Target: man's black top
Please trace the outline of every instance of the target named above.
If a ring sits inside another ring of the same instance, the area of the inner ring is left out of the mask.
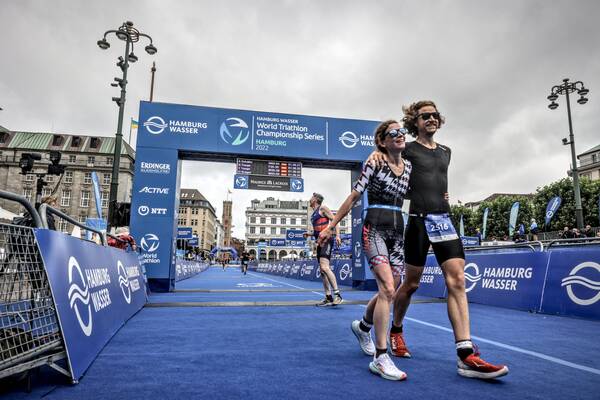
[[[249,255],[249,253],[245,252],[243,252],[241,256],[241,261],[244,262],[248,262],[250,258]]]
[[[409,213],[414,214],[443,213],[450,212],[450,206],[444,195],[448,190],[447,172],[451,157],[451,149],[438,143],[435,149],[430,149],[415,141],[406,144],[406,148],[401,155],[412,163],[412,170],[409,183],[410,188],[407,197],[410,201],[410,208]]]

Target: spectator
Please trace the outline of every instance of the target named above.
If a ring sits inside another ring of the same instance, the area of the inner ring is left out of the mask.
[[[134,238],[130,235],[128,227],[121,227],[116,229],[116,235],[119,240],[117,240],[111,237],[108,238],[108,246],[114,247],[125,250],[129,247],[136,252],[137,248]]]
[[[481,238],[482,236],[479,228],[476,228],[476,232],[475,236],[476,236],[478,241],[478,245],[481,245]]]
[[[572,238],[579,238],[583,237],[580,232],[577,228],[573,228],[572,231]]]
[[[535,220],[532,217],[530,227],[530,232],[532,235],[532,239],[533,241],[537,241],[538,239],[538,230],[539,232],[538,226]]]
[[[582,233],[583,236],[590,238],[593,238],[595,235],[590,225],[588,223]]]
[[[571,232],[568,227],[569,226],[565,226],[563,229],[563,230],[560,235],[561,240],[562,239],[566,239],[573,238],[572,230]]]

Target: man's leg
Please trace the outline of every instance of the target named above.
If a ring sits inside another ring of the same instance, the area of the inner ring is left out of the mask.
[[[336,277],[330,267],[330,262],[328,258],[320,258],[321,277],[326,276],[327,281],[328,281],[332,291],[334,305],[341,304],[343,302],[337,282]]]
[[[448,314],[454,333],[455,341],[470,340],[470,327],[468,303],[465,289],[464,272],[465,260],[460,258],[451,258],[442,263],[442,269],[448,291],[448,299],[447,304]]]
[[[398,357],[410,358],[411,355],[406,345],[403,335],[403,320],[411,301],[412,294],[418,289],[421,276],[423,272],[423,267],[418,267],[407,264],[405,266],[405,277],[403,282],[397,289],[395,293],[392,326],[390,332],[390,345],[392,354]]]

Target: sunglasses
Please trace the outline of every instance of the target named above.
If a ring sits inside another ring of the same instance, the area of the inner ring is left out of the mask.
[[[392,138],[396,138],[399,136],[404,136],[406,135],[408,131],[404,128],[399,128],[401,129],[393,129],[389,131],[386,132],[386,135],[390,136]]]
[[[428,120],[432,117],[437,120],[439,121],[440,120],[440,116],[439,112],[431,112],[433,113],[425,112],[427,113],[422,113],[417,116],[420,117],[421,117],[423,121],[427,121]]]

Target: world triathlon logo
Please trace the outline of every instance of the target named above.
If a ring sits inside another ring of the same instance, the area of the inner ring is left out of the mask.
[[[129,305],[131,302],[131,291],[130,284],[127,272],[124,266],[119,259],[117,267],[118,275],[118,279],[119,285],[123,294],[125,300]]]
[[[477,283],[481,280],[482,276],[479,271],[478,265],[474,263],[470,263],[464,266],[464,274],[465,280],[466,282],[470,282],[470,286],[466,287],[466,291],[467,293],[474,289]],[[467,272],[468,268],[473,270],[471,273]]]
[[[362,248],[359,240],[355,243],[354,250],[356,258],[359,258],[361,255],[361,250]]]
[[[74,257],[70,257],[68,264],[69,285],[68,296],[70,306],[74,311],[79,324],[83,332],[86,336],[90,336],[92,332],[92,327],[93,323],[92,318],[92,311],[90,301],[91,296],[86,282],[78,262]],[[87,308],[87,321],[86,323],[82,317],[82,313]],[[73,280],[78,276],[77,282]],[[81,286],[77,283],[80,282]],[[76,273],[74,276],[74,270]]]
[[[158,236],[152,233],[150,233],[143,236],[140,242],[140,246],[144,251],[149,252],[154,252],[159,248],[159,244],[160,244]]]
[[[154,135],[158,135],[162,133],[167,126],[163,118],[156,116],[152,116],[154,117],[150,117],[147,121],[143,123],[143,125],[149,133],[153,134]]]
[[[248,139],[250,135],[250,131],[248,126],[246,122],[239,118],[235,118],[231,117],[233,118],[229,118],[222,123],[220,127],[220,135],[222,139],[225,143],[230,144],[236,146],[244,144]]]
[[[316,271],[316,277],[318,280],[321,276],[321,272],[320,268],[317,268]]]
[[[350,149],[355,147],[359,141],[359,139],[356,134],[350,131],[345,131],[339,138],[339,140],[343,146]]]
[[[591,261],[587,261],[579,264],[570,271],[569,275],[562,280],[561,286],[566,287],[566,290],[569,297],[574,303],[585,306],[595,304],[600,298],[600,281],[595,281],[585,276],[577,275],[577,273],[583,270],[588,269],[594,270],[598,273],[600,273],[600,264]],[[579,290],[578,292],[581,296],[582,292],[594,293],[596,294],[591,297],[583,299],[576,295],[573,289],[573,285],[578,285],[588,289]]]
[[[348,263],[345,263],[341,268],[339,272],[339,276],[342,281],[346,280],[349,276],[351,279],[352,275],[352,274],[350,266]]]

